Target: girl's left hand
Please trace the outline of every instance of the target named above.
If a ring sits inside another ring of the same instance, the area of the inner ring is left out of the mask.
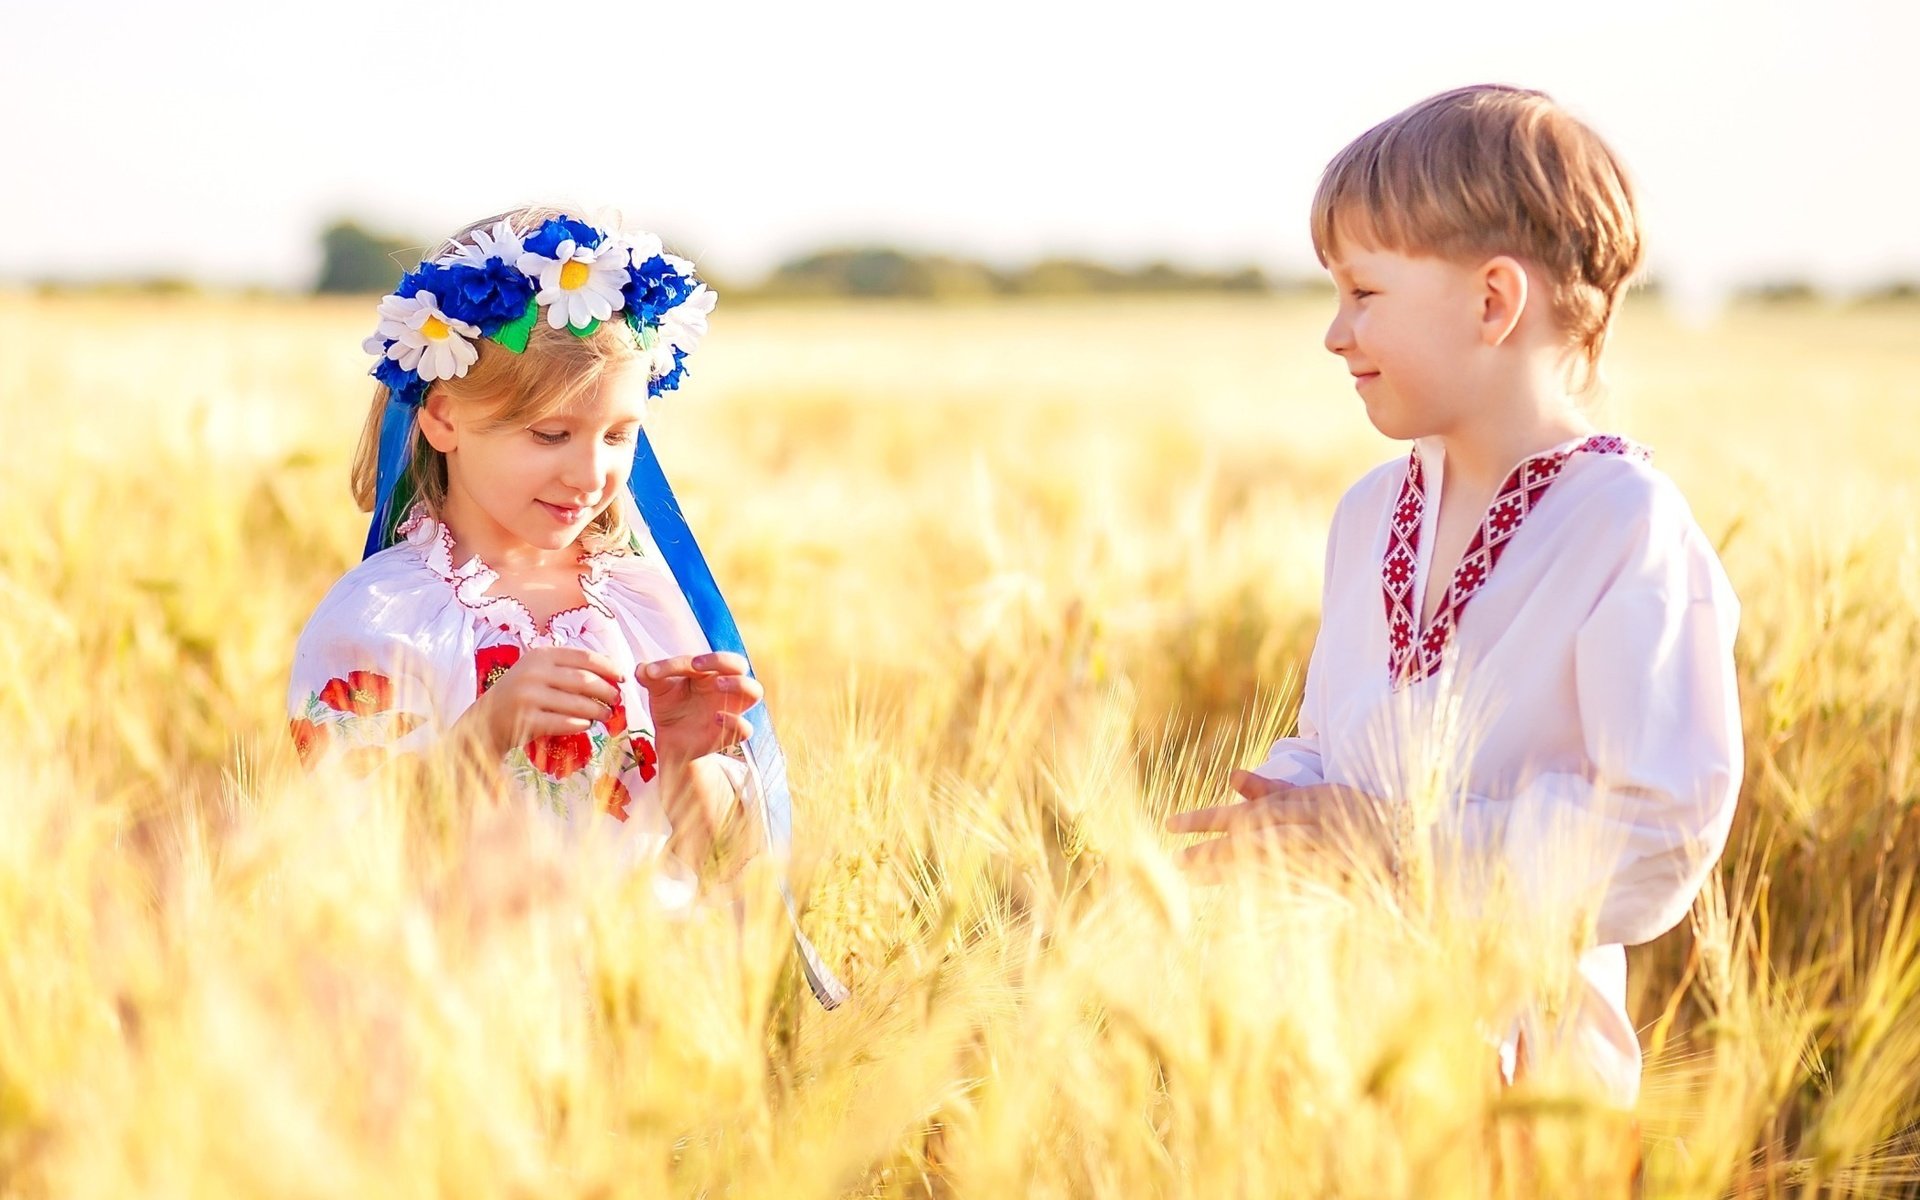
[[[1165,828],[1174,833],[1217,833],[1223,836],[1191,845],[1178,852],[1177,861],[1184,870],[1205,879],[1219,878],[1227,867],[1271,859],[1294,849],[1339,853],[1342,849],[1383,858],[1391,852],[1391,837],[1381,802],[1361,792],[1335,784],[1295,785],[1238,770],[1231,777],[1233,789],[1245,798],[1243,802],[1193,810],[1168,816]]]
[[[747,660],[736,653],[716,652],[698,655],[683,656],[646,663],[635,675],[648,692],[657,750],[665,767],[685,764],[746,740],[752,731],[742,714],[759,701],[764,693],[761,685],[748,674]]]

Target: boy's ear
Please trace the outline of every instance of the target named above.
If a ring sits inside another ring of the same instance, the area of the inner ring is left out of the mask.
[[[1529,297],[1529,277],[1523,265],[1511,256],[1501,255],[1486,261],[1479,270],[1482,311],[1480,328],[1483,343],[1490,347],[1503,345],[1517,327],[1526,308]]]
[[[429,444],[437,451],[443,454],[453,451],[457,443],[457,428],[450,419],[451,400],[438,389],[430,389],[425,400],[416,410],[416,422]]]

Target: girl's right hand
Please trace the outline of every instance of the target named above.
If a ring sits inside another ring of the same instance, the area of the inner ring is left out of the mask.
[[[585,732],[595,721],[604,721],[620,701],[618,686],[625,676],[610,659],[590,651],[569,647],[541,647],[528,650],[456,721],[456,730],[463,726],[495,757],[536,738]]]

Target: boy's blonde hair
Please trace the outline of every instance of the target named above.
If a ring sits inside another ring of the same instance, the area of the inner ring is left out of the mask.
[[[1432,96],[1375,126],[1338,153],[1325,169],[1311,207],[1311,235],[1323,266],[1344,239],[1384,250],[1464,260],[1511,253],[1546,275],[1553,312],[1593,377],[1619,297],[1643,261],[1643,245],[1633,189],[1619,160],[1595,132],[1562,109],[1546,93],[1501,85],[1475,85]]]
[[[608,321],[584,338],[540,320],[533,323],[525,350],[517,354],[490,339],[476,339],[478,358],[463,377],[432,381],[425,395],[444,394],[456,408],[488,410],[488,424],[496,428],[523,427],[560,411],[613,373],[630,367],[646,370],[645,357],[623,320]],[[416,424],[411,431],[408,476],[412,497],[437,519],[442,517],[449,479],[445,455],[432,447]],[[390,392],[384,384],[377,384],[353,461],[351,483],[354,499],[363,512],[374,510],[380,426]],[[438,257],[471,240],[472,233],[508,219],[521,232],[539,228],[545,221],[579,211],[546,206],[529,206],[475,221],[456,233],[426,258]],[[582,533],[582,542],[592,548],[625,549],[632,538],[623,503],[617,499]]]

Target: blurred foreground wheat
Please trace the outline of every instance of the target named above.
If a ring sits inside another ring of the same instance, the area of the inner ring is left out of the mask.
[[[1325,523],[1344,483],[1388,454],[1318,346],[1320,312],[1295,302],[722,310],[691,385],[660,415],[657,437],[754,649],[794,761],[807,924],[858,995],[827,1015],[798,988],[764,870],[747,876],[741,910],[667,923],[646,908],[644,884],[556,854],[507,813],[473,808],[452,788],[396,795],[294,769],[281,710],[288,650],[314,600],[354,558],[363,525],[344,497],[345,462],[368,394],[357,347],[366,305],[0,297],[0,797],[0,1195],[1429,1196],[1620,1194],[1633,1158],[1627,1122],[1548,1082],[1497,1091],[1482,1028],[1529,986],[1529,954],[1482,925],[1295,876],[1194,891],[1171,868],[1161,814],[1221,798],[1224,777],[1282,729],[1313,629]],[[1698,331],[1630,310],[1604,423],[1652,443],[1718,541],[1746,607],[1741,650],[1750,774],[1729,856],[1689,926],[1633,953],[1634,1010],[1650,1053],[1640,1123],[1649,1195],[1914,1194],[1920,1178],[1920,542],[1911,382],[1920,372],[1920,312],[1749,310]]]

